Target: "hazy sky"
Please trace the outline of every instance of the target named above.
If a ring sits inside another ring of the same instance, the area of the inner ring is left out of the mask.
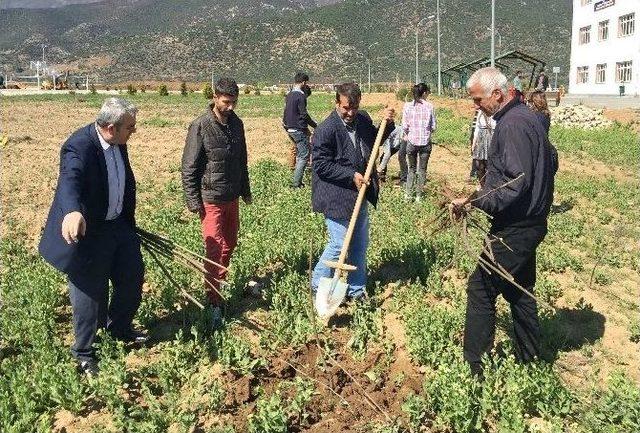
[[[21,8],[53,8],[73,4],[78,4],[95,3],[103,0],[0,0],[0,9]]]

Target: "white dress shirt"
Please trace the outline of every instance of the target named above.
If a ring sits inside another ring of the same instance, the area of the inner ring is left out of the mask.
[[[108,192],[109,202],[106,220],[112,220],[118,217],[122,211],[125,183],[125,168],[124,163],[120,149],[117,144],[112,145],[103,138],[100,132],[98,125],[96,123],[95,127],[105,156],[108,179]]]

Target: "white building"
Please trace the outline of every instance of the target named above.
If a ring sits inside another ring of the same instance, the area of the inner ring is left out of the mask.
[[[619,95],[620,86],[624,86],[625,95],[640,96],[640,27],[637,22],[640,18],[640,0],[573,0],[573,12],[569,88],[570,94]]]

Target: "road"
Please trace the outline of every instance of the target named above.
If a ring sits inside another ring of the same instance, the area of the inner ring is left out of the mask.
[[[592,95],[574,95],[566,94],[561,100],[561,105],[570,105],[581,104],[595,108],[600,108],[621,109],[625,108],[640,109],[640,97],[628,96]]]

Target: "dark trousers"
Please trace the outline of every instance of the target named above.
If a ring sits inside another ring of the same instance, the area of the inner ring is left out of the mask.
[[[398,151],[398,159],[400,170],[400,174],[399,174],[401,182],[406,182],[408,173],[407,154],[407,141],[402,140]]]
[[[406,186],[406,192],[409,196],[414,193],[415,188],[415,195],[421,195],[426,181],[426,175],[427,165],[430,157],[431,149],[431,144],[423,146],[414,146],[409,143],[406,147],[406,151],[408,164],[408,168]]]
[[[500,293],[510,304],[514,327],[516,356],[522,362],[530,361],[539,355],[539,346],[540,332],[536,302],[512,284],[495,273],[488,274],[479,264],[468,281],[466,319],[464,337],[464,357],[475,374],[482,373],[481,356],[490,350],[494,342],[496,319],[496,298]],[[536,248],[543,240],[547,231],[546,222],[538,222],[534,224],[520,224],[516,226],[510,226],[497,230],[492,229],[485,243],[490,242],[495,261],[510,274],[523,287],[533,293],[536,279]],[[490,258],[483,252],[482,257],[491,262]],[[502,238],[504,244],[495,239]]]
[[[294,143],[296,151],[296,159],[292,182],[292,186],[297,187],[301,186],[305,168],[309,160],[310,153],[309,140],[309,134],[305,131],[296,131],[292,132],[288,132],[290,138]]]
[[[131,330],[132,321],[141,301],[141,293],[144,274],[144,267],[141,254],[139,238],[129,223],[121,218],[109,222],[89,233],[80,241],[79,250],[86,262],[85,266],[78,270],[68,274],[68,285],[73,314],[75,341],[71,350],[74,357],[79,360],[95,359],[94,346],[97,329],[106,328],[116,337],[124,335]],[[109,303],[109,280],[112,284],[113,292]]]
[[[470,178],[477,177],[478,175],[478,161],[480,161],[476,159],[472,159],[471,166],[471,168],[469,176]]]

